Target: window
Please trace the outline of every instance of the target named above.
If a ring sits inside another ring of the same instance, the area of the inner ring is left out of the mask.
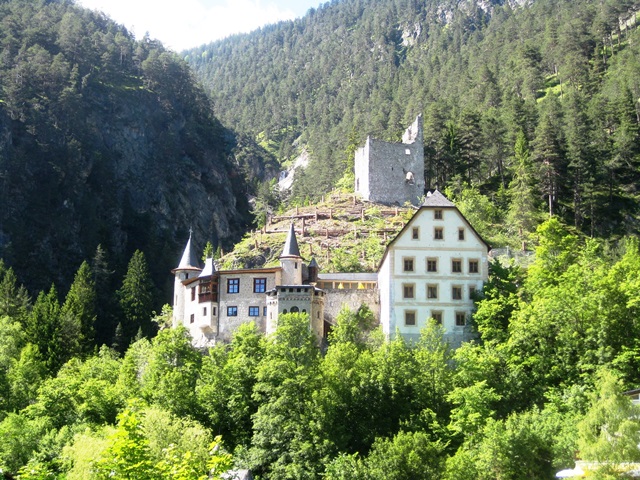
[[[430,272],[437,272],[437,259],[433,258],[428,258],[427,261],[427,271]]]
[[[438,297],[438,286],[434,284],[432,285],[427,285],[427,298],[430,299],[437,299]]]
[[[443,232],[443,228],[441,227],[436,227],[434,230],[434,239],[437,240],[443,240],[444,237]]]
[[[465,232],[464,228],[459,228],[458,231],[458,239],[462,241],[463,240],[465,239]]]
[[[292,308],[291,306],[290,312],[293,313],[297,313],[299,312],[299,308],[297,306],[293,306]]]
[[[432,311],[431,313],[431,317],[437,324],[441,325],[442,323],[442,312],[440,311]]]
[[[460,286],[452,286],[452,299],[455,300],[461,300],[462,298],[462,287]]]
[[[455,325],[458,326],[465,326],[466,324],[466,313],[464,312],[456,312],[455,315]]]
[[[434,219],[438,220],[442,220],[443,216],[442,214],[442,210],[434,210]]]
[[[203,316],[205,316],[206,318],[207,314],[207,307],[203,307]]]
[[[217,307],[213,307],[213,316],[216,316],[217,314]]]
[[[266,318],[267,314],[267,308],[265,305],[263,308],[263,316],[265,316]]]
[[[414,284],[404,284],[403,287],[403,298],[408,299],[413,299],[415,295],[414,294]]]
[[[193,314],[191,314],[190,317],[190,323],[193,324],[195,319],[195,315]]]
[[[250,317],[254,317],[259,316],[259,312],[260,310],[258,306],[250,306],[249,309],[249,315]]]
[[[405,311],[405,325],[408,326],[415,326],[416,324],[416,315],[415,311]]]
[[[227,284],[227,293],[232,294],[238,293],[239,291],[239,279],[228,279]]]
[[[462,261],[459,259],[452,259],[452,273],[461,273],[462,271]]]
[[[237,306],[228,306],[227,309],[227,316],[231,317],[233,316],[237,316]]]
[[[255,278],[254,281],[254,290],[253,288],[254,293],[264,293],[266,290],[266,278]]]
[[[196,290],[195,287],[193,288],[191,288],[191,301],[194,301],[195,299]]]
[[[419,228],[417,227],[413,227],[412,230],[412,239],[417,240],[419,239]]]
[[[470,286],[468,287],[469,293],[469,299],[473,301],[476,294],[476,287],[474,286]]]
[[[479,264],[478,260],[469,260],[469,273],[473,273],[475,274],[479,273]]]
[[[413,272],[414,270],[414,259],[412,258],[404,258],[403,261],[403,268],[404,272]]]

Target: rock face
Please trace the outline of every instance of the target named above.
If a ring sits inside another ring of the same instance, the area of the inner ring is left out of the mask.
[[[0,5],[1,16],[17,24],[15,33],[0,29],[0,39],[6,39],[0,78],[8,94],[0,106],[0,257],[13,268],[31,290],[46,288],[53,279],[64,291],[82,261],[91,259],[99,243],[107,250],[112,268],[122,270],[135,248],[145,252],[159,288],[166,282],[166,273],[175,264],[191,227],[200,239],[229,245],[242,234],[249,218],[242,173],[230,161],[222,125],[212,116],[210,103],[182,61],[158,44],[145,39],[137,43],[126,31],[98,14],[65,3],[52,2],[41,8],[46,12],[25,12],[33,7],[21,2]],[[63,41],[67,23],[83,34],[77,43]],[[23,31],[40,31],[40,35],[20,36]]]

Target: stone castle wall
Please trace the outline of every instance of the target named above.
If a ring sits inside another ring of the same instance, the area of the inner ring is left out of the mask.
[[[404,205],[407,201],[414,205],[419,205],[424,194],[424,154],[422,120],[420,115],[416,120],[405,132],[403,136],[403,143],[394,143],[368,138],[364,146],[355,152],[355,191],[361,194],[364,200],[386,204]]]

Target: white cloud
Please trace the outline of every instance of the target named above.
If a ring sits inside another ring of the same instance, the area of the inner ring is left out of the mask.
[[[296,14],[292,10],[279,8],[275,3],[258,0],[172,0],[79,0],[80,4],[88,8],[104,11],[115,21],[122,24],[140,38],[147,32],[154,38],[159,39],[164,45],[177,51],[196,46],[236,33],[247,32],[269,23],[295,18]]]

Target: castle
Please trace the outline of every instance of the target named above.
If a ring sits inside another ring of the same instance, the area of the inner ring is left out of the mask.
[[[398,333],[410,341],[416,341],[429,318],[443,325],[446,339],[455,347],[472,336],[468,321],[473,309],[474,292],[481,289],[488,276],[488,246],[453,203],[436,190],[419,203],[424,193],[422,120],[419,116],[405,134],[401,145],[367,139],[365,146],[356,152],[356,191],[366,200],[389,204],[420,204],[414,214],[394,239],[387,245],[377,273],[322,273],[313,258],[307,264],[301,256],[294,225],[290,226],[277,267],[248,269],[218,270],[210,257],[201,268],[194,252],[190,236],[179,264],[172,272],[174,276],[173,324],[188,327],[195,346],[202,347],[230,340],[234,331],[240,324],[253,321],[262,332],[269,333],[275,331],[279,314],[291,312],[307,313],[310,328],[320,340],[325,337],[343,305],[355,310],[363,304],[368,305],[379,320],[385,335],[392,336]]]
[[[418,206],[425,190],[424,170],[423,122],[420,114],[411,126],[404,132],[401,143],[391,143],[367,137],[365,144],[355,152],[355,192],[361,195],[363,200],[385,204],[395,204],[402,205],[407,202]]]

